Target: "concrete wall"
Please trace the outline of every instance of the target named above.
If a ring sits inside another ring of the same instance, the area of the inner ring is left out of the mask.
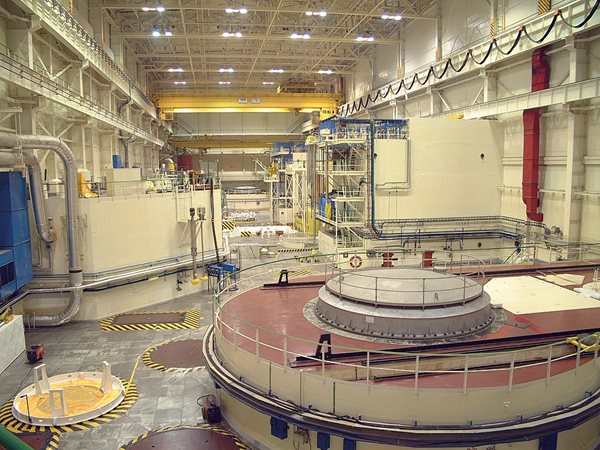
[[[376,190],[376,219],[396,218],[447,217],[482,215],[498,215],[500,211],[500,193],[498,188],[502,183],[502,172],[501,161],[503,146],[502,129],[496,121],[460,121],[448,119],[411,119],[409,127],[410,141],[410,188],[405,190]],[[376,172],[381,178],[387,174],[389,179],[398,178],[400,164],[394,161],[394,155],[376,159]],[[393,149],[389,149],[388,153],[393,153]]]
[[[210,225],[209,191],[197,191],[192,193],[177,194],[171,193],[121,197],[104,197],[96,199],[80,199],[81,231],[80,235],[82,253],[80,257],[85,275],[97,274],[98,277],[105,271],[121,270],[126,267],[183,256],[189,256],[190,252],[189,230],[185,223],[177,220],[187,220],[190,207],[205,206],[207,219],[204,223],[205,251],[212,251],[214,247]],[[68,266],[66,258],[66,236],[64,226],[64,198],[50,198],[47,203],[48,216],[52,217],[57,238],[53,248],[53,265],[55,273],[68,274]],[[215,214],[217,241],[221,243],[221,199],[220,190],[215,190]]]

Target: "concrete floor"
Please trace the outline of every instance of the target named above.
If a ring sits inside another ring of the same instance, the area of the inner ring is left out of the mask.
[[[178,337],[201,339],[206,327],[211,321],[211,296],[204,290],[199,293],[147,308],[142,311],[159,311],[198,308],[201,312],[201,328],[197,330],[176,330],[113,332],[102,332],[97,322],[74,322],[55,329],[39,329],[26,332],[27,346],[38,343],[44,345],[46,352],[45,362],[49,376],[66,372],[99,370],[101,361],[106,360],[112,364],[112,374],[128,379],[132,372],[137,357],[152,345]],[[140,361],[134,381],[137,385],[139,397],[127,414],[97,428],[61,434],[60,449],[117,449],[146,431],[166,426],[203,423],[201,409],[197,404],[197,399],[202,395],[214,392],[214,385],[205,370],[183,374],[163,372],[148,368]],[[0,377],[0,399],[2,403],[10,399],[23,387],[33,382],[33,366],[28,363],[24,352],[9,367]],[[277,261],[277,259],[259,259],[259,247],[266,244],[276,245],[278,237],[266,239],[254,237],[233,239],[231,244],[242,243],[243,267],[250,267],[258,263]],[[292,262],[270,265],[268,271],[261,267],[248,271],[247,275],[258,274],[250,283],[242,283],[241,288],[245,289],[266,282],[275,282],[276,278],[272,271],[278,268],[298,269],[299,264]],[[291,258],[294,254],[286,253],[281,258]]]

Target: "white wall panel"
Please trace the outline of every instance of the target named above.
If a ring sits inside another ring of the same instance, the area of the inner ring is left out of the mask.
[[[375,48],[374,57],[373,80],[373,88],[379,87],[397,78],[397,70],[399,66],[398,55],[398,45],[377,45]]]
[[[122,197],[106,197],[95,199],[80,199],[81,237],[82,262],[84,273],[100,272],[127,266],[141,264],[190,254],[189,231],[185,229],[185,224],[177,222],[177,204],[173,193]],[[68,273],[66,254],[66,237],[64,227],[64,198],[51,198],[47,203],[48,216],[53,217],[57,238],[53,250],[55,273]],[[209,251],[214,249],[210,225],[209,191],[196,191],[190,201],[189,194],[179,194],[186,199],[179,206],[186,209],[192,206],[205,206],[208,220],[204,224],[205,249]],[[217,229],[217,241],[221,243],[221,190],[215,190],[215,218]]]
[[[500,211],[500,193],[497,187],[501,185],[501,159],[503,148],[503,138],[501,126],[495,121],[465,121],[446,119],[411,119],[409,128],[410,138],[410,162],[411,190],[392,193],[378,193],[376,205],[377,219],[391,218],[444,217],[478,215],[498,215]]]
[[[489,36],[489,18],[490,8],[488,2],[481,0],[451,0],[442,2],[442,55],[445,56],[476,41]]]
[[[417,20],[409,24],[406,28],[406,41],[405,64],[405,73],[408,73],[418,68],[435,60],[435,50],[436,44],[435,37],[436,27],[434,21],[426,20]]]

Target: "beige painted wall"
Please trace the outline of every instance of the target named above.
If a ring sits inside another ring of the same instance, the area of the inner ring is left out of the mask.
[[[196,191],[192,193],[176,194],[170,193],[121,197],[103,197],[95,199],[79,199],[81,232],[81,259],[84,275],[118,269],[133,265],[149,263],[190,254],[190,244],[189,231],[185,222],[178,222],[178,218],[186,221],[189,216],[189,208],[202,206],[206,208],[206,220],[203,226],[205,251],[212,251],[214,247],[210,224],[209,191]],[[68,265],[64,224],[64,198],[50,198],[47,202],[48,215],[52,217],[57,238],[53,245],[54,273],[68,274]],[[220,190],[215,190],[215,219],[218,243],[222,241],[221,228],[221,199]]]
[[[497,121],[465,121],[445,119],[425,119],[415,118],[410,120],[409,130],[410,138],[410,166],[411,188],[407,190],[390,191],[376,190],[376,215],[378,219],[391,218],[447,217],[458,216],[494,215],[500,214],[500,194],[498,188],[502,183],[502,170],[501,161],[503,149],[503,138],[502,129]],[[382,167],[376,159],[376,174],[387,174],[387,178],[392,178],[394,172],[398,172],[401,167],[397,164],[390,163],[390,158],[384,156],[381,160]]]

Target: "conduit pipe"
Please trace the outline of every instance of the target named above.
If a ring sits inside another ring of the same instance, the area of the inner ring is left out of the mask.
[[[539,169],[540,147],[540,112],[541,108],[534,108],[523,111],[523,122],[524,132],[523,155],[522,198],[526,206],[526,213],[529,220],[539,222],[543,222],[543,214],[537,211],[540,205],[539,192]],[[545,52],[546,48],[537,48],[532,55],[532,92],[543,90],[549,87],[550,68],[545,58]]]
[[[41,240],[48,244],[52,243],[55,237],[52,229],[50,228],[46,212],[43,192],[41,167],[37,158],[31,151],[26,151],[20,154],[4,152],[0,153],[0,167],[13,167],[20,166],[24,164],[28,169],[30,184],[30,190],[33,210],[37,233]]]
[[[58,326],[69,322],[78,312],[81,304],[82,294],[82,269],[79,262],[80,252],[78,237],[78,201],[77,166],[75,158],[69,147],[59,138],[37,135],[19,135],[0,132],[0,148],[20,149],[24,150],[45,149],[55,152],[60,158],[64,166],[65,176],[65,198],[66,222],[68,246],[70,284],[72,289],[69,302],[63,311],[55,314],[36,316],[36,323],[41,326]]]

